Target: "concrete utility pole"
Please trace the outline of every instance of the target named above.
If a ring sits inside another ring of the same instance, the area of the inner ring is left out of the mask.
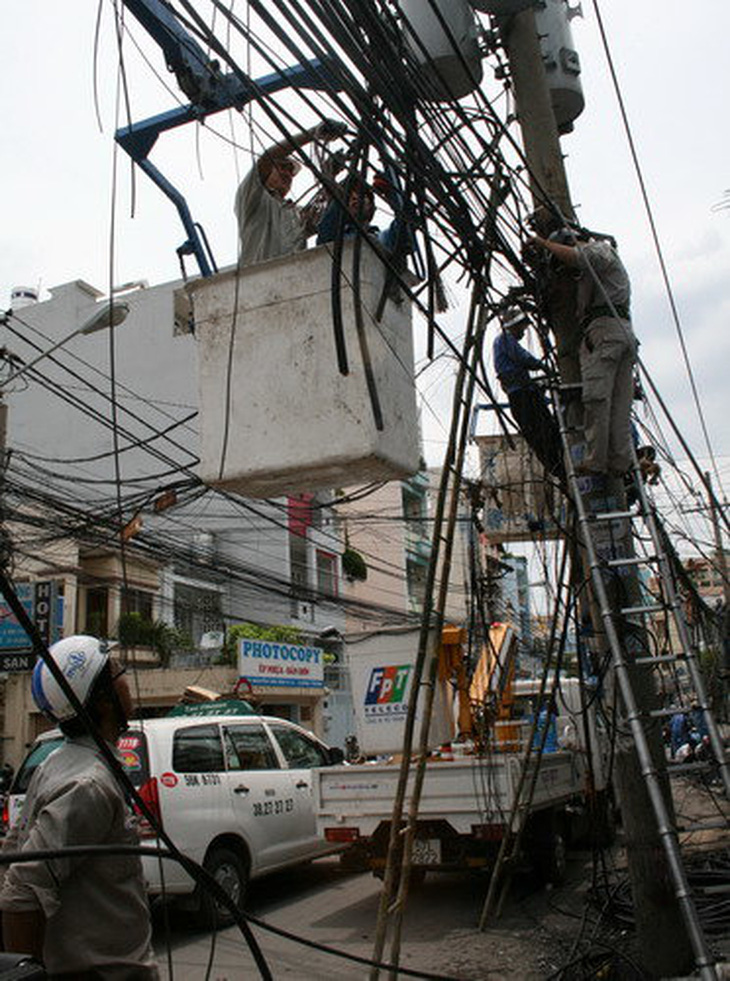
[[[655,978],[689,972],[694,962],[691,944],[675,897],[668,866],[645,781],[640,770],[634,744],[622,722],[619,705],[619,731],[615,762],[615,776],[622,810],[639,945],[644,968]],[[503,21],[501,29],[509,64],[526,159],[532,176],[532,191],[538,208],[549,200],[567,218],[574,217],[556,124],[554,117],[532,8]],[[580,331],[576,313],[575,282],[572,276],[557,270],[544,301],[546,317],[555,337],[562,382],[571,384],[580,378],[577,359]],[[651,669],[631,664],[632,684],[641,710],[656,708],[657,700]],[[663,787],[668,810],[673,814],[660,727],[658,723],[645,729],[654,766],[665,775]],[[607,510],[606,499],[611,498],[625,510],[625,495],[619,481],[612,480],[597,500],[594,492],[586,493],[586,505],[593,510]],[[622,578],[623,604],[609,587],[613,610],[640,595],[638,575],[632,570]],[[645,645],[635,631],[625,634],[627,660],[632,661]],[[619,547],[623,556],[633,554],[628,520]],[[591,603],[595,636],[604,635],[602,623]]]
[[[707,486],[710,491],[709,498],[709,504],[714,536],[715,547],[717,558],[717,567],[721,578],[723,590],[723,597],[726,608],[730,608],[730,580],[728,577],[728,570],[726,556],[723,544],[721,527],[715,501],[715,496],[712,490],[712,482],[710,473],[706,471],[705,476]]]
[[[722,701],[723,711],[727,713],[728,681],[730,677],[730,581],[722,531],[716,505],[716,500],[712,488],[711,473],[706,472],[705,477],[709,495],[709,506],[714,535],[715,549],[717,560],[717,568],[721,577],[724,603],[722,619],[717,632],[719,644],[719,658],[721,666],[722,692]]]

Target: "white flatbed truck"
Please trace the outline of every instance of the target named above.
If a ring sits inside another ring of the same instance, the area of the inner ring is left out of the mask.
[[[519,785],[523,754],[519,751],[498,749],[484,756],[470,755],[428,760],[419,808],[412,864],[415,874],[438,870],[490,869],[506,830]],[[597,723],[594,706],[587,708],[588,740],[583,731],[579,686],[575,678],[561,682],[555,728],[564,747],[543,754],[528,811],[524,837],[525,850],[546,880],[558,881],[564,872],[566,842],[592,825],[597,837],[610,835],[612,809],[606,784],[606,741]],[[381,874],[386,861],[391,817],[400,768],[399,764],[375,762],[331,767],[316,771],[313,790],[318,833],[330,842],[349,843],[351,858]],[[526,700],[537,692],[538,682],[515,682],[516,698]],[[592,787],[586,742],[590,743],[594,782]],[[412,766],[407,792],[408,801],[415,774]],[[537,753],[533,753],[530,768],[535,768]],[[524,787],[532,782],[529,771]]]

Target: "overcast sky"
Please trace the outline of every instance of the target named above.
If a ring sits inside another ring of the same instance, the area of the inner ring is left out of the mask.
[[[730,88],[730,4],[725,0],[706,0],[691,7],[677,0],[603,0],[603,15],[669,269],[714,449],[721,456],[730,457],[728,374],[730,370],[730,210],[713,210],[730,184],[724,104]],[[19,285],[50,287],[80,277],[105,290],[108,286],[116,60],[107,3],[98,73],[103,132],[97,126],[92,93],[95,2],[53,3],[25,0],[5,10],[0,81],[4,95],[4,136],[0,153],[2,208],[0,263],[0,307],[9,305],[9,288]],[[600,43],[592,0],[583,0],[584,20],[573,20],[574,39],[581,57],[586,109],[564,146],[573,196],[585,224],[615,233],[633,282],[635,328],[643,343],[642,354],[695,451],[705,457],[677,338]],[[114,259],[115,283],[144,278],[155,284],[178,276],[175,248],[183,238],[175,210],[142,174],[137,177],[136,218],[129,218],[129,165],[121,154],[118,173],[119,201]],[[247,156],[219,155],[201,140],[201,176],[197,159],[195,127],[188,127],[162,142],[155,160],[180,184],[211,237],[220,265],[235,259],[236,237],[231,207],[239,172],[248,168]],[[176,104],[158,83],[149,85],[139,63],[129,60],[133,119],[171,108]],[[435,463],[443,430],[425,420],[429,461]],[[152,46],[149,53],[162,71],[162,58]],[[431,382],[430,394],[439,406],[438,384]]]

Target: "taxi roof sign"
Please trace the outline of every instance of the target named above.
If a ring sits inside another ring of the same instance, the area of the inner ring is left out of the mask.
[[[229,698],[219,700],[188,704],[182,703],[175,706],[168,712],[168,717],[212,716],[219,715],[229,716],[254,715],[258,714],[248,703],[240,699]]]

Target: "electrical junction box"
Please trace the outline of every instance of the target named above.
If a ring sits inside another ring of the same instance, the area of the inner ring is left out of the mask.
[[[427,100],[441,100],[461,99],[479,87],[483,76],[482,55],[479,44],[480,28],[470,3],[465,0],[400,0],[400,10],[405,41],[426,77]]]
[[[359,309],[382,415],[382,430],[377,429],[358,339],[353,271],[353,245],[345,242],[340,276],[342,320],[349,365],[348,375],[340,374],[336,356],[332,296],[333,270],[332,246],[324,246],[196,280],[184,288],[192,304],[198,345],[201,442],[201,476],[204,482],[249,497],[274,497],[288,493],[402,478],[419,470],[420,446],[414,377],[411,303],[395,285],[379,320],[376,316],[387,270],[365,242],[359,251]]]
[[[581,70],[579,56],[574,46],[570,24],[572,18],[580,15],[580,6],[571,8],[567,0],[538,0],[535,11],[535,22],[540,41],[549,92],[558,130],[561,135],[572,131],[573,123],[582,112],[585,104],[580,77]]]

